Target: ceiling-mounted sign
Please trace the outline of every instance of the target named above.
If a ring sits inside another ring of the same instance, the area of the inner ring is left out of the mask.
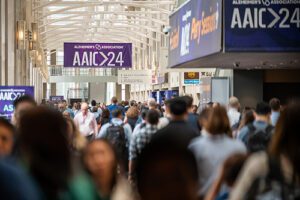
[[[64,67],[89,67],[112,68],[132,68],[132,43],[64,43]]]
[[[190,61],[209,55],[216,53],[221,51],[222,29],[222,0],[191,0],[183,6],[170,17],[170,23],[171,29],[170,36],[169,59],[169,67],[171,67]]]
[[[152,71],[150,70],[119,70],[118,73],[118,83],[121,84],[151,84],[152,82]]]
[[[293,52],[300,51],[300,0],[254,0],[250,1],[234,0],[225,0],[225,50],[233,52],[276,52]]]
[[[58,102],[64,100],[64,96],[50,96],[49,100],[53,102]]]
[[[199,84],[200,82],[200,76],[199,72],[185,72],[184,75],[184,84]]]
[[[5,117],[3,118],[11,119],[13,114],[14,110],[13,102],[18,98],[22,96],[27,95],[34,97],[34,87],[30,86],[0,86],[0,117]]]

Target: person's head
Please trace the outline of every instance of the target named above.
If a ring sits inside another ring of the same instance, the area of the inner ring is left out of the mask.
[[[197,105],[193,105],[192,108],[192,113],[195,113],[196,114],[198,110],[198,106]]]
[[[64,102],[60,102],[58,105],[58,109],[62,114],[66,109],[66,104]]]
[[[270,121],[271,109],[271,108],[268,103],[264,102],[261,102],[257,104],[255,112],[255,116],[256,120],[259,120],[268,122]]]
[[[191,110],[193,105],[193,97],[189,96],[186,95],[186,96],[181,97],[186,101],[187,107],[190,111],[191,112],[193,111]]]
[[[138,118],[139,114],[139,112],[137,108],[135,107],[130,107],[126,113],[127,118],[135,119]]]
[[[247,110],[243,112],[240,125],[239,127],[239,131],[241,129],[248,124],[253,122],[255,119],[255,118],[253,110]]]
[[[123,112],[119,109],[115,109],[117,110],[112,111],[112,116],[113,118],[117,118],[122,119],[123,118],[122,113]]]
[[[110,111],[108,109],[104,109],[101,116],[103,118],[109,118],[110,116]]]
[[[82,103],[78,102],[75,107],[76,110],[80,110],[81,108],[81,104]]]
[[[73,104],[73,108],[76,109],[77,105],[77,103],[75,101]]]
[[[117,97],[112,97],[111,102],[113,104],[117,104],[118,102],[118,101]]]
[[[135,106],[136,105],[136,101],[132,100],[130,102],[130,107]]]
[[[170,102],[170,108],[171,118],[174,120],[186,120],[188,112],[187,105],[186,101],[181,97],[176,97],[178,98],[171,99]]]
[[[97,105],[96,101],[94,100],[91,101],[91,106],[93,106],[93,107]]]
[[[239,109],[240,104],[238,98],[234,96],[232,96],[231,98],[230,96],[229,103],[229,107],[232,108]]]
[[[239,175],[248,156],[245,154],[233,154],[224,161],[222,168],[223,168],[224,181],[228,187],[233,187]]]
[[[226,109],[223,106],[219,106],[212,109],[208,119],[208,123],[206,129],[210,134],[215,135],[226,134],[229,136],[231,136],[231,129],[230,124],[227,113]]]
[[[16,99],[13,104],[14,108],[14,115],[15,125],[17,125],[18,124],[20,119],[24,113],[33,108],[37,105],[35,101],[32,97],[28,95],[24,95]]]
[[[212,108],[206,108],[202,110],[199,116],[199,122],[200,126],[204,128],[205,129],[207,129],[209,116],[212,110]]]
[[[147,113],[150,111],[147,109],[143,109],[141,112],[141,116],[143,120],[146,120]]]
[[[150,109],[157,109],[157,103],[155,99],[154,98],[150,98],[148,101],[149,110]]]
[[[151,125],[157,125],[159,121],[160,115],[158,111],[154,110],[149,110],[149,111],[146,116],[146,122]]]
[[[283,155],[288,158],[292,165],[294,170],[295,180],[299,180],[300,176],[300,145],[299,147],[300,139],[299,129],[300,119],[300,101],[299,99],[289,103],[280,116],[277,124],[276,125],[275,132],[272,139],[269,150],[270,154],[275,157],[278,158]]]
[[[12,152],[14,143],[15,131],[14,126],[7,120],[3,118],[0,118],[0,158],[6,156],[10,155]]]
[[[96,139],[89,143],[85,149],[83,155],[83,163],[86,169],[91,175],[95,180],[98,180],[106,182],[105,183],[110,185],[111,189],[112,189],[114,185],[116,180],[117,168],[118,164],[116,155],[114,149],[111,144],[107,141],[103,139]]]
[[[124,101],[124,106],[129,106],[129,102],[128,101]]]
[[[164,200],[168,199],[177,200],[197,200],[198,180],[198,174],[196,161],[193,154],[183,145],[177,140],[170,138],[163,137],[165,138],[154,138],[142,151],[138,159],[136,168],[137,178],[137,188],[142,200]]]
[[[19,132],[19,146],[22,159],[32,177],[33,177],[44,193],[49,199],[57,199],[61,191],[67,187],[68,180],[71,170],[71,155],[69,149],[69,144],[67,134],[67,124],[62,115],[62,114],[57,111],[44,107],[38,107],[29,111],[23,115],[20,121]]]
[[[272,98],[269,103],[270,107],[271,107],[272,111],[279,112],[281,107],[281,104],[279,99],[277,98]]]
[[[88,111],[89,107],[87,103],[85,102],[84,101],[81,105],[81,112],[84,116],[88,114]]]

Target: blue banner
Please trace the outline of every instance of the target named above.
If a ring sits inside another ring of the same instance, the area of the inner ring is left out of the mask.
[[[64,96],[50,96],[49,100],[53,102],[58,102],[64,100]]]
[[[206,56],[216,53],[221,51],[222,29],[222,0],[191,0],[183,6],[176,12],[170,17],[170,24],[171,28],[170,35],[169,60],[169,67],[171,67]]]
[[[300,48],[300,0],[225,0],[225,51],[232,52],[299,52]]]
[[[19,97],[25,95],[29,95],[33,97],[34,97],[34,87],[28,86],[0,86],[0,117],[4,117],[8,119],[11,119],[14,111],[13,102]]]

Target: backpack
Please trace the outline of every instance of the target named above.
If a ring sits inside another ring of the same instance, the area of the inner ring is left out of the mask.
[[[127,169],[128,165],[128,157],[129,152],[127,147],[126,146],[126,139],[124,127],[124,124],[120,125],[115,125],[111,123],[110,122],[110,126],[107,129],[106,139],[111,143],[115,150],[117,155],[118,160],[120,161],[122,165],[124,165],[125,169]]]
[[[300,187],[293,183],[292,184],[286,183],[286,182],[281,169],[280,162],[276,159],[269,156],[268,157],[269,172],[266,177],[262,177],[255,180],[247,193],[246,200],[300,200]]]
[[[271,139],[274,127],[272,125],[268,125],[264,130],[257,130],[255,126],[252,123],[248,125],[249,132],[247,136],[246,143],[247,148],[250,153],[259,152],[257,151],[262,151],[266,150],[268,146]]]

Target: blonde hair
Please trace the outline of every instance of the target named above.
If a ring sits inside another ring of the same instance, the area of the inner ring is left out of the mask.
[[[135,107],[130,107],[126,113],[126,116],[129,118],[137,118],[139,114],[139,112],[137,108]]]

